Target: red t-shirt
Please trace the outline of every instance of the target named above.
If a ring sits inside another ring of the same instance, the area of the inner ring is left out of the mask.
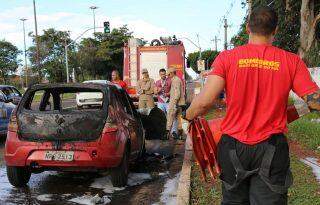
[[[255,144],[267,139],[271,134],[278,133],[287,133],[287,113],[286,111],[289,93],[292,90],[301,97],[314,92],[319,89],[315,82],[314,83],[307,68],[303,61],[297,55],[267,44],[260,45],[252,44],[248,44],[228,51],[221,52],[212,65],[212,70],[208,75],[217,75],[223,77],[226,83],[226,102],[227,106],[226,115],[221,126],[222,132],[229,135],[246,144]]]
[[[120,86],[124,89],[126,90],[127,89],[127,85],[124,81],[120,80],[116,81],[113,81],[111,82]]]

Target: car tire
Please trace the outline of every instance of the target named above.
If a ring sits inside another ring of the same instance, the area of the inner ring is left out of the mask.
[[[31,176],[31,172],[28,168],[24,167],[19,167],[7,166],[6,168],[7,172],[7,176],[10,183],[12,185],[16,187],[22,187],[26,186],[26,185],[29,181]]]
[[[121,162],[119,166],[115,168],[111,171],[111,181],[114,187],[123,187],[127,185],[129,169],[129,158],[130,153],[128,148],[126,148]]]

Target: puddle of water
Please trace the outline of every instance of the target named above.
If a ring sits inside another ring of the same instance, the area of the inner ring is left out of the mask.
[[[316,177],[317,180],[320,184],[320,164],[318,163],[318,159],[316,158],[308,157],[304,159],[300,159],[302,162],[311,167],[313,172]]]
[[[146,181],[151,180],[152,178],[150,174],[148,173],[130,173],[128,177],[128,185],[130,186],[134,186],[139,185],[145,182]]]
[[[177,173],[174,178],[170,179],[168,179],[164,185],[164,189],[162,193],[161,192],[160,202],[158,203],[152,204],[155,205],[163,204],[166,205],[176,205],[176,195],[178,187],[179,177],[180,177],[180,173]]]

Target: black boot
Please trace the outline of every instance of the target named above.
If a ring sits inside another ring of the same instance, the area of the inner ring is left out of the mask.
[[[164,135],[163,135],[161,139],[164,140],[168,140],[170,138],[170,134],[171,135],[169,130],[167,130]]]
[[[173,132],[172,135],[174,140],[178,140],[179,138],[178,134],[175,132]]]

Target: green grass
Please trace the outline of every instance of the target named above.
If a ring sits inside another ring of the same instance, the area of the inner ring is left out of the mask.
[[[293,205],[320,205],[320,186],[315,177],[310,167],[301,162],[297,156],[291,153],[291,167],[294,178],[294,185],[289,189],[288,196],[288,204]],[[199,167],[194,163],[192,167],[191,180],[191,204],[196,205],[205,205],[209,204],[216,205],[220,204],[221,196],[221,183],[218,179],[213,183],[210,178],[206,183],[201,178]],[[289,133],[288,135],[289,139],[295,140],[302,144],[302,145],[319,153],[320,151],[317,147],[320,146],[320,124],[315,122],[311,122],[311,119],[320,119],[318,114],[311,113],[307,115],[289,125]],[[210,119],[221,115],[222,111],[216,112],[213,110],[207,114],[206,119]]]
[[[293,174],[294,178],[294,182],[293,186],[289,189],[288,196],[288,205],[320,205],[320,197],[319,184],[316,180],[312,172],[311,168],[307,166],[303,163],[295,156],[291,154],[291,167]],[[191,184],[191,205],[207,205],[209,204],[216,205],[220,204],[221,200],[221,183],[219,179],[214,182],[210,179],[208,182],[204,182],[201,178],[199,167],[194,163],[192,167]]]
[[[310,114],[304,116],[298,120],[294,122],[293,122],[289,125],[289,129],[288,138],[297,141],[305,147],[309,149],[311,149],[317,152],[318,153],[320,153],[320,149],[316,149],[320,146],[320,123],[315,122],[311,122],[312,119],[320,119],[320,115],[315,113],[308,113]]]
[[[34,96],[34,99],[32,99],[36,102],[40,102],[42,98],[43,94],[44,91],[37,91]],[[62,100],[73,99],[75,99],[76,94],[74,93],[64,93],[62,97]]]
[[[291,168],[294,178],[294,183],[292,187],[290,188],[288,194],[289,198],[288,204],[293,205],[320,205],[320,191],[319,193],[320,188],[319,184],[316,180],[315,176],[313,175],[312,170],[311,168],[300,161],[295,155],[291,155]]]
[[[210,205],[208,204],[216,205],[220,204],[221,200],[221,181],[217,179],[217,180],[213,181],[211,178],[207,177],[207,183],[202,180],[200,171],[199,166],[194,163],[193,163],[192,167],[191,178],[191,199],[190,204],[195,205]],[[209,173],[207,173],[207,176],[209,176]]]

